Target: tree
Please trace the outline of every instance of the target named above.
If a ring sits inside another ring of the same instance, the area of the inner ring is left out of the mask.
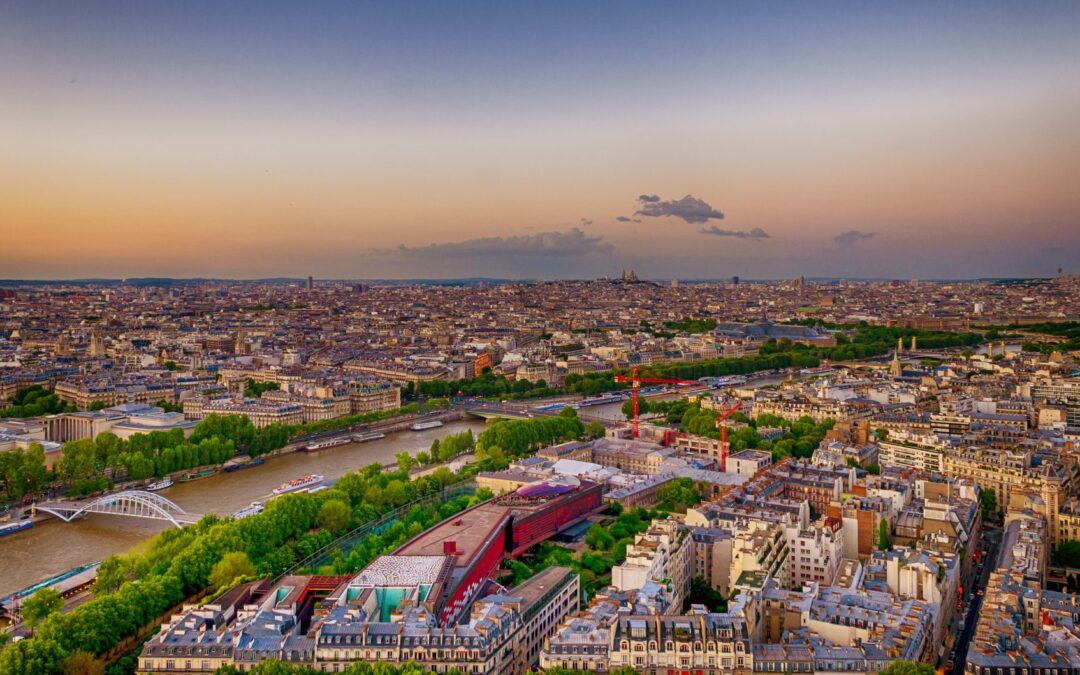
[[[651,403],[646,399],[639,397],[638,404],[638,412],[639,416],[643,416],[647,414],[651,411]],[[633,417],[633,400],[627,400],[621,405],[621,410],[625,418],[629,420]]]
[[[998,508],[997,496],[995,491],[991,489],[980,489],[980,499],[984,520],[993,518],[997,514]]]
[[[1066,567],[1076,568],[1080,568],[1080,541],[1072,540],[1065,540],[1053,551],[1053,559],[1056,564]]]
[[[606,427],[600,421],[592,421],[585,425],[585,437],[590,440],[602,438],[606,435]]]
[[[878,544],[878,548],[883,551],[891,549],[890,528],[888,520],[884,518],[882,518],[879,523]]]
[[[52,614],[59,611],[63,606],[63,600],[55,590],[47,587],[39,590],[26,600],[21,609],[21,613],[24,623],[33,631],[45,619]]]
[[[257,382],[250,378],[248,378],[244,394],[249,398],[260,398],[264,392],[278,390],[280,385],[276,382]]]
[[[114,555],[108,557],[102,561],[98,568],[98,572],[94,587],[94,591],[95,595],[104,595],[118,590],[123,583],[127,580],[128,571],[127,566],[121,558]]]
[[[12,675],[39,675],[43,673],[53,673],[59,670],[64,654],[60,646],[56,641],[50,640],[43,641],[35,639],[26,639],[14,643],[6,647],[0,654],[0,672]]]
[[[319,510],[316,520],[319,527],[334,534],[342,532],[349,526],[352,515],[348,504],[340,499],[330,499],[323,503]]]
[[[879,441],[888,439],[889,435],[888,429],[883,428],[879,427],[874,430],[875,435]]]
[[[694,576],[691,582],[690,592],[684,604],[684,612],[692,604],[701,604],[706,606],[710,611],[717,612],[723,612],[727,610],[727,602],[722,593],[710,585],[704,577]]]
[[[656,492],[657,502],[657,507],[664,510],[685,513],[688,507],[698,504],[701,500],[702,496],[695,486],[692,479],[683,477],[675,479],[660,487]]]
[[[256,572],[255,568],[247,554],[241,551],[235,551],[226,554],[213,566],[209,580],[212,587],[219,588],[231,585],[236,579],[246,576],[254,576]]]
[[[613,536],[600,524],[593,524],[589,529],[586,534],[585,540],[589,547],[598,551],[604,551],[609,550],[614,546],[615,540]]]
[[[880,675],[934,675],[934,669],[931,665],[924,663],[916,663],[905,660],[896,660],[891,663],[884,669],[880,671]]]
[[[0,484],[12,499],[20,499],[25,495],[39,490],[48,481],[48,472],[45,466],[44,448],[37,442],[31,444],[27,450],[18,449],[0,453]]]
[[[97,659],[90,653],[80,649],[75,651],[63,661],[62,670],[65,675],[103,675],[105,672],[105,664]]]
[[[398,467],[400,471],[407,472],[417,465],[417,459],[410,455],[408,451],[403,451],[395,455]]]

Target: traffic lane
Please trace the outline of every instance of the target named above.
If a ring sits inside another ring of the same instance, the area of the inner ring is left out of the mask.
[[[979,612],[985,596],[985,591],[996,556],[998,543],[991,538],[989,547],[984,549],[983,568],[976,578],[974,598],[970,604],[965,620],[965,627],[957,643],[956,656],[954,660],[953,675],[962,675],[966,658],[974,631]]]

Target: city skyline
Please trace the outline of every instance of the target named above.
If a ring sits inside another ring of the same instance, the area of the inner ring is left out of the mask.
[[[0,202],[7,279],[166,277],[265,278],[596,278],[633,268],[642,278],[807,277],[898,278],[1046,277],[1080,260],[1080,5],[1059,2],[1032,6],[962,3],[885,8],[833,2],[802,9],[777,4],[648,6],[644,4],[449,7],[425,3],[388,8],[374,5],[200,4],[172,7],[113,2],[93,5],[48,3],[0,8],[0,85],[7,94],[0,105],[0,180],[10,192]]]

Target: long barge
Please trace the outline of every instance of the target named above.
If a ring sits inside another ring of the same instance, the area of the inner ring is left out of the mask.
[[[304,450],[309,451],[316,451],[344,445],[353,442],[349,436],[339,436],[333,438],[311,442],[304,446]]]

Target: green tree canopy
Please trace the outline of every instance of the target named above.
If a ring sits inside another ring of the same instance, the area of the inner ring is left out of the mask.
[[[321,528],[337,535],[347,529],[350,523],[352,515],[349,505],[344,501],[337,499],[330,499],[322,504],[318,513],[316,521]]]
[[[1080,541],[1072,540],[1066,540],[1061,542],[1057,548],[1053,551],[1053,561],[1058,565],[1075,568],[1080,568]]]
[[[209,579],[212,587],[219,588],[231,585],[236,579],[246,576],[254,576],[256,572],[255,568],[247,554],[241,551],[235,551],[225,554],[213,567]]]
[[[60,611],[63,606],[63,600],[56,591],[47,587],[39,590],[29,597],[24,603],[21,609],[21,615],[25,624],[33,631],[43,621],[52,614]]]
[[[62,672],[66,675],[103,675],[105,672],[105,664],[93,655],[83,650],[76,650],[63,661],[62,666]]]
[[[883,551],[891,549],[890,527],[887,519],[883,518],[879,521],[878,544],[878,548]]]
[[[593,440],[603,438],[606,434],[606,428],[601,422],[593,421],[586,424],[584,434],[586,439]]]
[[[980,489],[980,501],[984,520],[993,518],[997,515],[998,507],[997,495],[995,491],[991,489]]]
[[[664,510],[682,513],[686,512],[687,508],[697,505],[702,500],[702,495],[695,485],[692,479],[683,477],[675,479],[660,487],[657,491],[657,507]]]
[[[719,612],[723,612],[727,610],[727,600],[720,591],[710,586],[706,579],[700,576],[696,576],[692,578],[690,592],[687,598],[684,602],[684,610],[689,609],[691,604],[701,604],[706,606],[710,611]]]
[[[925,663],[916,663],[905,660],[896,660],[891,663],[884,669],[880,673],[880,675],[934,675],[935,672],[933,666]]]

